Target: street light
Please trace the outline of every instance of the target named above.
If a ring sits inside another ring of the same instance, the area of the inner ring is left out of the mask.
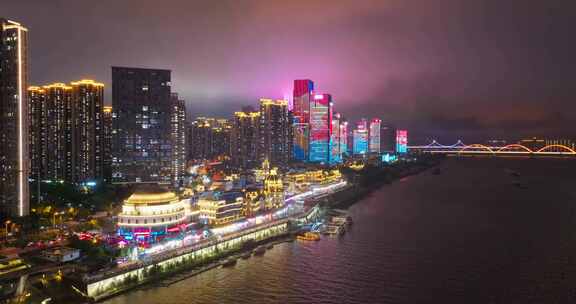
[[[5,223],[5,234],[6,242],[8,242],[8,225],[12,222],[9,220],[8,219]]]
[[[53,215],[53,226],[56,227],[56,216],[58,215],[62,215],[65,213],[63,212],[54,212]]]

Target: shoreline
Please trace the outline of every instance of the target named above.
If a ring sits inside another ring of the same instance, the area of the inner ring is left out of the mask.
[[[168,287],[197,275],[222,266],[226,260],[232,257],[238,259],[247,252],[252,251],[259,246],[277,245],[283,243],[294,241],[293,231],[288,231],[283,234],[276,236],[270,239],[257,242],[251,249],[240,249],[221,256],[205,265],[194,266],[189,269],[184,269],[174,272],[169,275],[163,275],[149,280],[141,284],[134,286],[128,286],[114,293],[95,299],[90,297],[86,298],[87,303],[99,303],[117,296],[136,290],[146,290],[151,288]],[[400,170],[397,175],[380,179],[376,182],[370,185],[360,185],[357,181],[348,188],[319,199],[316,203],[320,207],[332,209],[347,209],[372,193],[386,185],[405,177],[419,174],[439,165],[442,161],[436,161],[432,164],[426,163],[425,165],[409,166]]]

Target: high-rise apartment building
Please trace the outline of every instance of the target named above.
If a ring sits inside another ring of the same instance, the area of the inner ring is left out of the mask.
[[[230,136],[232,127],[230,123],[227,119],[200,117],[198,117],[188,125],[187,139],[187,152],[189,160],[207,160],[226,157],[230,154]]]
[[[113,123],[113,181],[129,183],[149,182],[170,183],[174,180],[172,166],[173,151],[174,147],[172,132],[171,71],[167,70],[120,67],[112,67],[112,104],[115,117]]]
[[[29,146],[31,165],[31,178],[35,180],[60,180],[75,183],[91,182],[104,179],[105,154],[105,131],[103,123],[103,84],[89,80],[82,80],[70,84],[56,83],[40,87],[33,86],[28,88],[30,133]]]
[[[172,128],[171,132],[173,144],[172,154],[172,176],[174,184],[178,185],[185,172],[186,156],[186,135],[185,131],[186,125],[186,112],[185,101],[179,98],[177,93],[172,93],[171,97],[172,105],[172,115],[171,120]]]
[[[57,83],[40,87],[33,86],[28,88],[29,110],[29,146],[31,165],[31,178],[35,180],[60,180],[73,183],[93,182],[104,180],[105,154],[105,130],[103,120],[103,84],[89,80],[82,80],[69,84]]]
[[[104,181],[108,183],[112,181],[112,145],[113,123],[113,108],[110,106],[103,106],[103,117],[102,121],[103,133],[103,149],[104,171]]]
[[[288,101],[284,100],[260,99],[260,151],[261,155],[260,160],[268,159],[271,165],[280,167],[288,165],[292,157],[293,150],[292,146],[293,142],[292,133],[292,119],[291,114],[288,109]]]
[[[310,125],[310,105],[312,101],[312,92],[314,89],[314,84],[310,79],[294,80],[293,97],[293,132],[294,142],[293,146],[294,154],[294,159],[300,161],[308,161],[309,157],[309,147]]]
[[[369,128],[369,138],[368,149],[369,153],[379,153],[381,152],[380,147],[381,149],[381,127],[382,123],[380,119],[376,118],[375,118],[370,121]]]
[[[104,84],[90,80],[81,80],[76,82],[71,82],[72,92],[72,138],[73,180],[79,183],[104,179],[104,145],[103,110]]]
[[[56,180],[72,181],[73,177],[72,143],[72,87],[62,83],[57,83],[41,87],[33,86],[28,88],[29,112],[29,139],[30,171],[30,178],[37,181]]]
[[[0,213],[7,216],[26,216],[29,212],[29,195],[28,178],[29,174],[28,133],[28,104],[27,100],[28,74],[28,30],[23,26],[16,22],[0,18]]]
[[[230,145],[231,147],[230,155],[232,164],[238,168],[246,169],[250,168],[254,168],[259,165],[260,153],[260,112],[255,111],[252,107],[245,107],[242,111],[234,113],[234,116],[232,124],[231,141]]]
[[[332,100],[330,94],[314,94],[313,100],[310,104],[310,128],[309,151],[309,161],[328,164],[330,161],[330,146],[331,132],[332,110]]]

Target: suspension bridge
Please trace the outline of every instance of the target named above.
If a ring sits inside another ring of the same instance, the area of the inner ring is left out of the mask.
[[[474,155],[474,154],[479,155],[509,155],[530,156],[534,155],[539,156],[576,156],[576,151],[573,147],[569,147],[565,145],[555,144],[547,145],[536,149],[532,149],[520,144],[510,144],[502,146],[492,146],[481,144],[466,144],[459,140],[454,145],[443,145],[434,140],[430,144],[421,146],[408,146],[409,151],[418,151],[428,153]]]

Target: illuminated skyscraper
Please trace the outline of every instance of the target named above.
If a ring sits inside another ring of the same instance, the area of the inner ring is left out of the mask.
[[[104,176],[104,142],[103,109],[104,85],[92,80],[83,80],[71,83],[72,91],[72,139],[73,181],[78,183],[85,182],[92,182],[96,180],[103,180]]]
[[[60,180],[72,183],[92,182],[105,179],[104,169],[106,161],[104,116],[103,109],[103,84],[88,80],[83,80],[69,84],[58,83],[39,87],[28,87],[30,134],[29,147],[31,163],[31,178],[35,180]]]
[[[364,118],[358,122],[356,127],[353,131],[353,154],[357,155],[366,154],[368,151],[368,131],[367,122]]]
[[[330,149],[331,153],[330,160],[331,163],[338,163],[342,162],[342,154],[344,153],[342,150],[342,134],[341,130],[344,126],[344,122],[341,117],[339,113],[333,115],[332,123],[331,121],[332,127],[330,145]]]
[[[187,137],[188,157],[189,160],[202,160],[220,158],[229,156],[230,150],[230,138],[232,126],[227,119],[201,117],[197,117],[194,121],[189,124]]]
[[[408,137],[408,132],[405,130],[397,130],[396,133],[396,152],[402,154],[407,153]]]
[[[348,127],[348,123],[345,119],[341,118],[340,124],[340,128],[339,130],[340,134],[339,138],[340,142],[340,152],[342,156],[347,154],[349,153],[348,144],[348,138],[349,134]]]
[[[332,112],[332,100],[330,94],[315,94],[313,100],[310,104],[310,132],[309,155],[309,162],[327,163],[326,164],[330,162],[330,148]]]
[[[380,147],[381,149],[381,120],[377,118],[375,118],[371,120],[369,127],[369,153],[379,153],[381,152]]]
[[[62,180],[71,182],[73,178],[72,139],[72,87],[61,83],[56,83],[51,85],[40,87],[33,86],[28,88],[29,110],[29,149],[31,170],[30,178],[36,180]]]
[[[28,104],[27,100],[28,74],[28,32],[26,28],[16,22],[0,18],[0,213],[7,216],[26,216],[29,212],[29,196],[28,177],[29,173],[28,134]]]
[[[294,159],[300,161],[307,161],[309,158],[309,147],[310,125],[310,105],[312,101],[312,92],[314,89],[314,85],[312,81],[307,79],[294,81],[293,98],[293,118],[294,122],[293,129],[294,142],[293,146],[294,154]]]
[[[179,98],[177,93],[172,93],[171,98],[172,105],[171,120],[171,133],[173,145],[172,154],[172,174],[173,182],[176,186],[179,184],[184,174],[186,162],[186,136],[185,132],[186,120],[186,112],[185,101]]]
[[[288,108],[288,101],[284,100],[260,99],[260,146],[261,160],[267,159],[272,166],[286,166],[292,158],[293,149],[292,146],[293,142],[292,133],[292,118]]]
[[[104,179],[107,183],[111,182],[112,166],[112,144],[113,122],[113,108],[110,106],[103,106],[103,117],[102,121],[103,133],[103,148],[104,170]]]
[[[119,67],[112,67],[112,101],[115,118],[113,122],[113,181],[118,182],[126,182],[130,183],[149,182],[170,183],[174,180],[172,167],[173,149],[174,145],[173,140],[171,119],[172,113],[171,90],[171,71],[167,70],[133,68]]]
[[[236,167],[245,169],[254,168],[259,165],[260,154],[259,150],[260,146],[260,112],[256,112],[252,107],[247,107],[239,112],[235,112],[232,124],[231,141],[230,145],[231,147],[230,155],[232,163]]]
[[[396,129],[395,127],[391,125],[381,124],[380,133],[380,152],[383,153],[394,153],[396,148]]]

